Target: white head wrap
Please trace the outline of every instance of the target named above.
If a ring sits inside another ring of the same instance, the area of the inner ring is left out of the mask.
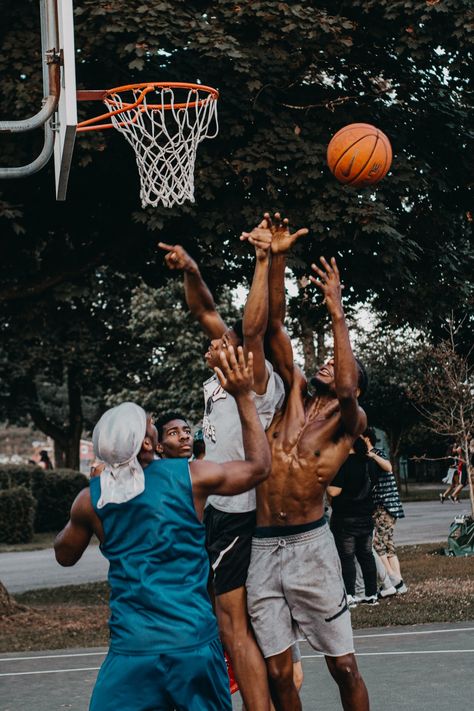
[[[144,472],[137,458],[146,434],[146,413],[142,408],[131,402],[126,402],[106,411],[95,426],[93,433],[93,446],[96,457],[105,463],[106,467],[101,474],[101,495],[97,505],[99,509],[109,503],[121,504],[143,493],[145,486]]]

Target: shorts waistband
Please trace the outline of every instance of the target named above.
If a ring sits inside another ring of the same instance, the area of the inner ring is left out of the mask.
[[[254,532],[253,537],[258,539],[265,538],[287,538],[291,536],[299,536],[300,534],[309,532],[324,526],[328,520],[324,514],[320,519],[310,522],[304,524],[283,526],[256,527]]]

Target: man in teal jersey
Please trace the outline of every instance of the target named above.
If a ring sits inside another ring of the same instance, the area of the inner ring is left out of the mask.
[[[221,357],[221,367],[215,369],[221,384],[236,400],[241,421],[246,460],[221,463],[198,461],[188,463],[185,458],[154,460],[157,438],[156,429],[143,410],[132,403],[125,403],[104,413],[93,435],[95,454],[107,464],[100,476],[92,478],[90,487],[79,494],[72,506],[70,521],[55,540],[56,558],[61,565],[70,566],[78,561],[95,533],[109,564],[111,648],[99,672],[89,711],[172,711],[232,711],[228,680],[216,623],[206,589],[210,565],[205,548],[205,531],[201,522],[204,505],[209,494],[236,495],[257,485],[268,476],[270,465],[269,448],[252,399],[253,358],[250,352],[246,363],[242,348],[238,348],[238,357],[230,347]]]

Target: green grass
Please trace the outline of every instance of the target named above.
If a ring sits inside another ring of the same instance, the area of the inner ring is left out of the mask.
[[[409,625],[424,623],[441,622],[474,621],[474,556],[469,558],[451,558],[443,555],[443,549],[434,544],[426,544],[398,548],[404,580],[408,586],[408,593],[381,601],[380,605],[373,607],[359,606],[351,612],[354,629],[369,627]],[[26,592],[14,597],[25,608],[10,617],[0,617],[0,652],[6,652],[83,647],[106,647],[108,643],[108,583],[92,583],[84,585],[60,587]]]

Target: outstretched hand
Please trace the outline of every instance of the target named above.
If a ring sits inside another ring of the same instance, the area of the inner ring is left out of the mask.
[[[264,218],[259,225],[250,232],[242,232],[240,239],[242,241],[247,241],[255,247],[257,260],[263,260],[269,258],[272,239],[272,234],[268,226],[268,221]]]
[[[169,269],[173,270],[194,271],[198,268],[196,263],[181,245],[170,245],[159,241],[158,247],[166,251],[165,262]]]
[[[248,353],[246,362],[243,348],[238,345],[236,358],[233,346],[229,346],[226,352],[221,350],[220,355],[221,367],[215,367],[214,370],[217,375],[221,385],[229,394],[236,398],[240,396],[249,394],[252,389],[254,380],[253,375],[253,356],[252,351]]]
[[[320,261],[324,269],[319,268],[315,263],[310,266],[316,274],[320,277],[319,279],[311,275],[310,279],[320,290],[324,296],[324,302],[327,306],[328,310],[331,315],[335,315],[339,312],[342,312],[342,289],[344,288],[341,284],[339,271],[334,257],[332,257],[329,264],[324,257],[320,257]]]
[[[282,218],[280,213],[276,212],[272,218],[269,213],[265,213],[264,217],[271,232],[272,236],[272,241],[271,248],[272,254],[286,253],[300,237],[308,235],[309,230],[306,228],[302,228],[293,233],[290,233],[288,218]]]

